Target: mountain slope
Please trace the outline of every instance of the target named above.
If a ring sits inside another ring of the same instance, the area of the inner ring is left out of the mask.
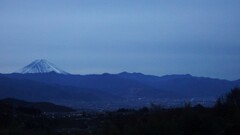
[[[111,74],[93,75],[64,75],[53,73],[49,73],[47,74],[14,74],[2,75],[7,77],[21,79],[27,79],[45,83],[50,84],[56,84],[66,86],[71,86],[83,88],[86,88],[100,92],[110,93],[110,94],[122,97],[123,98],[130,98],[149,97],[149,98],[164,97],[166,96],[164,91],[158,92],[159,90],[158,91],[152,87],[135,81],[127,80],[123,78]]]
[[[122,99],[110,94],[89,89],[69,86],[64,86],[53,84],[47,84],[30,80],[9,78],[0,76],[0,99],[7,98],[15,98],[23,100],[33,101],[36,102],[43,101],[50,102],[63,105],[78,107],[86,107],[94,105],[94,106],[99,104],[102,103],[109,102],[113,100],[118,100]]]
[[[143,83],[152,87],[156,89],[162,89],[174,94],[173,96],[177,98],[190,98],[199,97],[208,98],[212,97],[214,98],[222,95],[229,91],[230,89],[234,87],[239,86],[239,83],[236,81],[231,81],[225,80],[215,79],[204,77],[195,77],[188,74],[184,75],[168,75],[160,77],[155,76],[151,76],[137,73],[131,73],[123,72],[125,73],[116,74],[119,76],[126,79],[133,80]]]

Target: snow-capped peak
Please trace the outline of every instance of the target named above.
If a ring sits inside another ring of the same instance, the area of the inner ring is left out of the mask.
[[[34,61],[28,65],[24,67],[18,71],[16,72],[19,73],[25,74],[28,73],[45,73],[54,72],[60,74],[70,74],[58,68],[53,64],[44,59],[38,59],[40,60],[36,60]]]

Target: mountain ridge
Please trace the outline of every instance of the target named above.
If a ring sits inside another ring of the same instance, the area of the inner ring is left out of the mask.
[[[73,106],[76,108],[82,107],[99,108],[117,107],[136,106],[142,106],[150,103],[163,104],[169,104],[171,103],[176,104],[176,100],[178,102],[189,99],[200,99],[204,101],[212,101],[228,92],[232,87],[240,86],[239,81],[231,81],[201,77],[197,77],[185,74],[186,75],[169,75],[160,77],[135,73],[114,74],[82,75],[70,75],[58,74],[54,72],[48,72],[50,73],[22,74],[17,73],[9,74],[0,74],[0,93],[1,98],[10,97],[31,100],[37,99],[30,95],[33,95],[45,97],[41,101],[46,101],[55,99],[54,103]]]

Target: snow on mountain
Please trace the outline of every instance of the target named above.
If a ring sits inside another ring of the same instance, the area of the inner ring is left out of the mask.
[[[19,73],[25,74],[28,73],[45,73],[54,72],[60,74],[70,74],[58,68],[53,64],[44,59],[38,59],[40,60],[36,60],[34,61],[28,65],[24,67],[18,71],[16,72]]]

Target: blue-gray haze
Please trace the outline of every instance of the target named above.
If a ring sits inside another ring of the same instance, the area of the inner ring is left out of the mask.
[[[193,75],[228,79],[232,80],[240,78],[240,0],[0,0],[0,73],[6,73],[15,71],[36,59],[42,58],[47,59],[59,67],[71,73],[84,74],[101,73],[105,72],[116,73],[123,71],[136,72],[141,72],[147,74],[159,75],[172,74],[182,74],[189,73]]]

